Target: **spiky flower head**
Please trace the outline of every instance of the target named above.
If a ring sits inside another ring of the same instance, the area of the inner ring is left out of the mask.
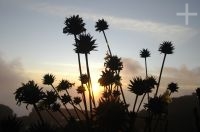
[[[112,93],[114,97],[119,97],[121,93],[120,92],[119,90],[113,90],[113,93]]]
[[[168,85],[167,89],[170,90],[171,93],[178,92],[178,90],[179,88],[177,83],[172,82],[169,84]]]
[[[96,22],[95,29],[96,27],[96,31],[102,32],[101,31],[107,30],[109,25],[107,23],[104,19],[100,19]]]
[[[52,85],[53,84],[55,80],[55,76],[52,74],[48,74],[50,73],[46,74],[43,76],[43,84],[48,85]]]
[[[105,67],[113,71],[121,71],[123,68],[123,64],[121,60],[122,59],[116,56],[107,55],[107,57],[105,57],[105,64],[104,62]]]
[[[145,80],[144,79],[146,86],[146,90],[145,91],[146,93],[150,93],[151,92],[154,87],[155,89],[155,87],[157,84],[156,78],[152,76],[147,77]]]
[[[136,93],[135,94],[140,96],[141,95],[144,93],[145,93],[146,89],[146,84],[144,80],[140,77],[137,77],[132,80],[130,80],[130,85],[129,83],[128,88],[132,93]]]
[[[67,80],[61,80],[57,87],[57,90],[60,91],[70,89],[74,84],[75,83],[71,83]]]
[[[74,104],[78,105],[79,104],[81,103],[82,99],[79,97],[74,97],[74,101],[73,99]]]
[[[98,45],[94,42],[97,40],[93,39],[93,37],[89,34],[80,34],[76,40],[76,43],[74,44],[75,48],[74,51],[77,53],[85,54],[89,54],[91,51],[95,51],[97,49],[95,49],[97,46]]]
[[[45,104],[49,106],[57,101],[58,96],[57,95],[55,92],[56,91],[47,91],[45,95],[44,96],[44,100]]]
[[[22,82],[22,86],[16,90],[15,94],[14,92],[15,96],[15,100],[16,100],[18,105],[22,104],[21,103],[21,102],[27,104],[26,109],[29,104],[31,104],[32,105],[37,103],[41,100],[42,100],[44,96],[44,92],[42,91],[42,87],[41,89],[34,81],[27,81],[29,82],[25,84],[23,83]]]
[[[81,84],[85,84],[89,82],[89,78],[87,74],[83,74],[79,77],[81,78],[79,80],[83,83]]]
[[[150,51],[147,49],[144,49],[140,50],[140,56],[141,58],[145,58],[150,57]]]
[[[174,47],[171,41],[163,41],[165,42],[161,43],[158,51],[162,52],[160,53],[169,54],[173,54],[174,50]]]
[[[72,101],[71,96],[69,95],[63,94],[65,95],[61,96],[61,99],[64,104],[66,104]]]
[[[116,81],[115,80],[114,72],[110,70],[104,70],[106,71],[102,71],[102,73],[101,78],[97,81],[99,82],[101,86],[107,86],[112,84]]]
[[[76,89],[78,94],[81,94],[85,92],[86,91],[84,86],[80,86]]]
[[[81,34],[81,33],[86,31],[85,26],[84,28],[85,24],[86,23],[84,23],[82,18],[80,17],[78,16],[80,15],[74,15],[68,18],[66,18],[65,23],[66,26],[63,28],[63,32],[64,34],[73,35],[77,35]]]

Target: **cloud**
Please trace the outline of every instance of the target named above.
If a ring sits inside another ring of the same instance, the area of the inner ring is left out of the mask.
[[[19,114],[23,114],[27,111],[24,108],[16,106],[16,102],[14,98],[14,94],[13,93],[15,92],[16,88],[18,88],[25,79],[25,73],[23,69],[22,65],[19,59],[15,59],[9,62],[5,61],[5,60],[0,53],[0,104],[4,104],[10,107],[14,110],[14,112]]]
[[[166,67],[164,70],[165,77],[172,80],[174,79],[176,81],[180,83],[180,85],[191,88],[193,87],[194,88],[198,86],[200,86],[200,81],[199,83],[200,77],[200,67],[195,67],[197,68],[190,69],[185,65],[184,65],[179,68],[170,67]]]
[[[113,27],[117,29],[145,33],[152,37],[158,41],[169,40],[175,41],[177,43],[182,43],[189,40],[193,37],[198,34],[198,31],[189,27],[182,26],[178,25],[172,25],[164,23],[151,21],[146,20],[142,20],[131,18],[120,17],[102,14],[96,13],[95,12],[88,9],[86,9],[82,7],[66,6],[58,5],[53,5],[46,3],[36,3],[31,5],[31,9],[33,9],[33,10],[41,13],[45,13],[61,17],[72,16],[70,15],[78,14],[84,18],[85,19],[90,20],[96,22],[98,19],[103,18]]]
[[[169,83],[173,82],[178,83],[179,88],[180,86],[179,92],[173,96],[179,96],[193,93],[197,87],[200,87],[200,67],[195,67],[197,68],[190,69],[185,65],[182,66],[177,68],[173,67],[165,67],[162,75],[159,93],[163,93],[166,89]],[[127,87],[128,85],[130,80],[135,77],[140,76],[145,77],[144,68],[139,62],[133,59],[129,58],[124,58],[122,59],[124,66],[123,70],[121,74],[123,81],[122,79],[123,86],[127,92],[126,86]],[[149,69],[149,73],[154,76],[158,79],[160,69],[155,70]]]
[[[121,75],[123,80],[121,81],[123,81],[123,85],[127,86],[127,85],[131,79],[137,76],[141,76],[145,73],[144,72],[143,73],[144,69],[139,62],[131,58],[122,58],[123,65],[123,69]]]

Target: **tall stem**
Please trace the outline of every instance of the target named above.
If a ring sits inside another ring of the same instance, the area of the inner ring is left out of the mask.
[[[146,79],[148,77],[147,70],[147,65],[146,56],[145,58],[145,65],[146,75]]]
[[[107,45],[108,49],[110,55],[112,56],[111,50],[109,45],[108,42],[107,38],[105,34],[104,30],[102,31]]]
[[[81,75],[82,75],[82,71],[80,58],[80,53],[77,53],[78,57],[79,70],[80,74]],[[77,43],[77,36],[75,35],[74,36],[76,45]]]
[[[137,104],[138,95],[136,95],[136,96],[133,108],[133,112],[135,112],[136,102]]]
[[[89,120],[88,114],[87,105],[86,99],[85,92],[83,92],[83,101],[85,109],[85,115],[86,113],[85,117],[86,115],[86,120]],[[80,58],[80,54],[78,53],[77,52],[78,57],[78,61],[79,67],[80,77],[82,75],[82,71]],[[74,36],[76,45],[77,43],[77,36],[75,35]],[[81,81],[81,85],[83,88],[83,84]]]
[[[66,119],[67,123],[69,120],[67,116],[65,116],[65,115],[59,108],[58,112]]]
[[[156,91],[155,96],[157,96],[159,87],[160,85],[161,78],[164,65],[166,57],[167,54],[164,54],[164,58],[162,64],[160,73],[158,82]]]
[[[33,105],[35,110],[39,117],[39,120],[40,118],[42,125],[44,122],[44,120],[41,115],[38,108],[37,107],[35,103]]]
[[[87,73],[89,80],[88,86],[89,98],[90,112],[91,116],[92,114],[92,100],[91,89],[90,85],[91,87],[90,82],[90,74],[89,70],[88,57],[87,52],[85,55],[86,63]]]
[[[66,110],[70,116],[71,118],[72,116],[72,115],[64,103],[63,103],[61,98],[58,92],[52,84],[51,85],[52,87],[56,93],[58,97],[62,103]]]
[[[81,120],[81,119],[77,111],[77,109],[74,104],[73,101],[69,101],[72,103],[70,103],[74,108],[76,114],[79,120]],[[67,89],[66,88],[66,93],[67,93],[69,97],[70,95]]]
[[[59,122],[53,115],[50,111],[46,109],[46,111],[57,124],[59,127],[63,128],[63,127]]]
[[[145,96],[146,96],[146,93],[144,93],[144,94],[138,107],[137,112],[138,113],[140,108]]]
[[[120,89],[122,96],[124,104],[127,106],[127,105],[124,94],[123,90],[121,85],[120,84]]]

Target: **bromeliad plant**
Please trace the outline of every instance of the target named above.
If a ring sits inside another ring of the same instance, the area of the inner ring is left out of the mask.
[[[96,41],[89,33],[86,33],[85,24],[79,15],[74,15],[65,19],[65,26],[63,29],[63,33],[69,35],[73,35],[75,42],[73,45],[75,46],[74,50],[78,57],[78,63],[80,76],[79,77],[80,84],[78,87],[66,79],[62,79],[57,86],[54,85],[55,77],[53,74],[45,74],[43,77],[43,84],[51,87],[51,90],[44,91],[33,80],[25,84],[23,83],[21,87],[16,90],[15,94],[15,98],[18,104],[24,103],[28,105],[33,105],[41,121],[37,126],[41,127],[46,125],[40,111],[46,111],[55,121],[58,127],[69,131],[88,132],[98,131],[107,132],[118,132],[122,131],[133,132],[137,131],[137,127],[135,124],[138,118],[143,119],[145,124],[144,132],[156,131],[159,123],[161,119],[165,121],[167,125],[168,106],[171,102],[171,94],[178,91],[178,83],[172,82],[167,86],[166,91],[162,94],[158,96],[158,92],[162,76],[166,55],[174,53],[174,47],[171,41],[164,41],[160,46],[158,51],[164,54],[164,56],[158,80],[148,72],[147,59],[151,54],[148,49],[144,49],[140,50],[140,57],[145,59],[145,78],[141,77],[134,77],[129,83],[127,88],[131,93],[135,94],[135,98],[132,102],[134,108],[130,108],[126,101],[124,93],[124,86],[121,81],[121,72],[123,69],[123,64],[122,59],[117,56],[112,54],[111,49],[106,36],[105,30],[109,29],[109,25],[104,19],[100,19],[97,21],[95,26],[96,30],[103,33],[108,50],[105,58],[104,69],[98,81],[103,88],[103,92],[97,105],[96,99],[93,94],[91,73],[90,69],[88,56],[92,51],[96,51],[97,46]],[[54,112],[60,113],[65,120],[66,118],[66,123],[61,123],[54,117]],[[83,54],[85,58],[86,70],[84,75],[81,62],[81,55]],[[70,90],[76,87],[78,96],[73,97]],[[144,108],[145,114],[141,118],[139,113],[141,108]],[[154,88],[156,88],[154,96],[150,97],[150,93],[154,93]],[[146,96],[148,97],[146,102],[143,101]],[[64,106],[66,112],[60,109]],[[72,108],[75,114],[69,109]],[[140,101],[137,99],[141,97]],[[64,128],[63,124],[67,126]]]

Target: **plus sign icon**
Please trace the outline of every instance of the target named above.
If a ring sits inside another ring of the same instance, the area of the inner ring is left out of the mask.
[[[185,5],[185,12],[181,13],[176,13],[177,16],[184,16],[185,18],[185,25],[188,25],[189,23],[189,16],[195,16],[199,15],[195,12],[196,13],[189,12],[189,6],[187,2]]]

